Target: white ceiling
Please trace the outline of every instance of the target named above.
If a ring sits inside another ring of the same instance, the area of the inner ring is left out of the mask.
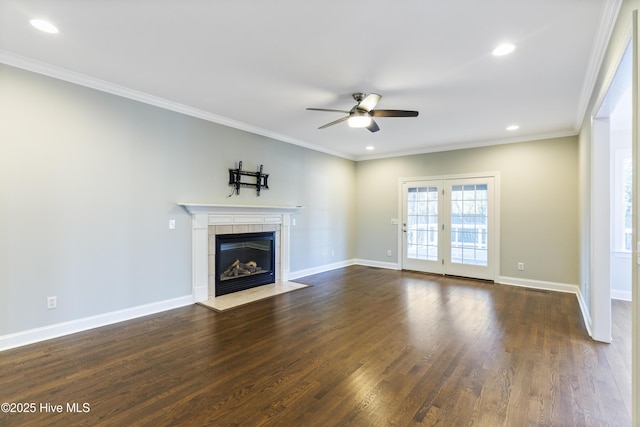
[[[575,134],[580,124],[602,55],[620,4],[620,0],[405,0],[401,2],[336,0],[309,2],[297,0],[127,0],[93,1],[63,0],[0,0],[0,61],[289,142],[354,159],[443,150]],[[320,131],[316,128],[342,116],[338,113],[305,111],[306,107],[349,109],[353,106],[352,92],[378,93],[383,96],[377,108],[419,110],[418,118],[377,118],[380,132],[349,128],[345,122]],[[29,25],[30,18],[47,18],[61,30],[55,35],[39,32]],[[491,50],[504,40],[516,44],[516,52],[504,57],[492,57]],[[506,126],[516,123],[521,129],[506,132]]]

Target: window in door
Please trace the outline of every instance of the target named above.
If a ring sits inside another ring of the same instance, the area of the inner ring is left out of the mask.
[[[450,259],[452,263],[457,263],[484,266],[488,264],[487,239],[488,209],[488,186],[484,184],[475,184],[455,185],[451,186],[451,216],[450,220],[451,232],[451,250]]]

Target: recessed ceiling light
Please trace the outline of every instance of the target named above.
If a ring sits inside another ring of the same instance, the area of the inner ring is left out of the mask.
[[[374,150],[374,147],[372,146],[367,146],[366,149],[367,150],[372,151],[370,150]]]
[[[499,45],[491,52],[495,56],[503,56],[511,53],[515,50],[516,46],[510,43],[503,43]]]
[[[30,24],[36,28],[44,32],[52,34],[57,34],[59,31],[57,27],[48,21],[40,19],[32,19],[31,21],[30,19]]]
[[[510,131],[514,131],[519,129],[519,125],[517,125],[513,124],[515,125],[511,125],[507,127],[506,126],[506,130]]]

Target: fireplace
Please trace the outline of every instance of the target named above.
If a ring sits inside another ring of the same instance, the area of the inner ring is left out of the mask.
[[[274,278],[276,284],[287,282],[289,277],[290,233],[292,224],[291,215],[301,209],[301,206],[253,206],[180,203],[192,216],[192,293],[195,302],[205,301],[210,298],[216,298],[215,286],[217,274],[216,267],[216,235],[268,232],[275,232],[275,255]]]
[[[252,232],[254,233],[220,234],[215,235],[215,297],[275,282],[275,232]]]

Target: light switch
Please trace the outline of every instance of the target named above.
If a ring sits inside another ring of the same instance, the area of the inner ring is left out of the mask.
[[[170,219],[172,220],[169,220],[169,229],[174,230],[176,227],[176,221],[174,219]]]

